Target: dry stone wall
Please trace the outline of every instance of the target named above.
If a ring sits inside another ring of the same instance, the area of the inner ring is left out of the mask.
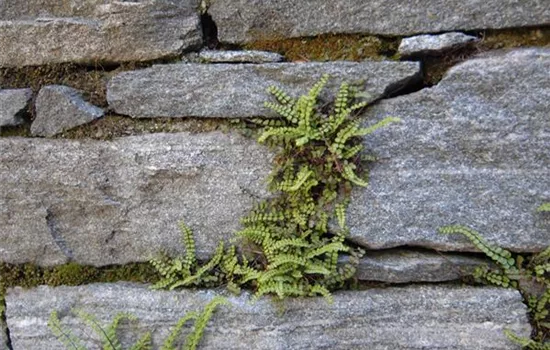
[[[518,291],[443,283],[459,280],[486,261],[465,238],[437,235],[439,226],[462,223],[478,230],[492,243],[520,253],[539,252],[550,244],[550,216],[534,212],[536,207],[550,198],[550,47],[529,47],[481,52],[481,30],[550,26],[550,6],[543,0],[513,1],[329,1],[245,0],[30,1],[0,0],[0,69],[1,73],[64,64],[81,64],[92,70],[119,69],[101,86],[106,92],[107,107],[103,109],[88,103],[90,91],[79,91],[70,86],[0,86],[0,264],[56,266],[67,262],[98,267],[143,262],[162,250],[171,255],[183,253],[177,221],[184,220],[194,231],[199,259],[210,258],[220,240],[228,241],[254,204],[270,196],[265,182],[272,165],[274,152],[235,130],[137,134],[108,140],[59,138],[61,132],[111,116],[124,117],[132,122],[194,118],[199,125],[213,120],[275,117],[262,105],[269,97],[264,89],[273,84],[295,96],[302,94],[326,72],[333,77],[323,98],[328,101],[342,80],[358,86],[372,106],[359,117],[368,126],[387,116],[400,117],[401,121],[366,138],[365,148],[380,159],[370,168],[370,186],[354,190],[348,213],[351,242],[368,250],[358,267],[356,280],[383,282],[391,287],[334,293],[334,305],[318,299],[289,300],[283,316],[265,298],[251,304],[247,293],[229,299],[233,309],[222,309],[209,324],[201,349],[519,349],[502,334],[505,328],[527,338],[532,331]],[[183,313],[203,305],[219,291],[152,291],[145,285],[117,283],[23,289],[14,284],[6,291],[5,314],[0,320],[10,331],[0,333],[0,349],[63,349],[46,326],[51,311],[58,310],[63,323],[71,324],[92,349],[95,341],[69,312],[72,307],[92,311],[105,324],[119,311],[128,311],[139,317],[139,325],[127,332],[153,330],[154,350]],[[401,43],[400,49],[371,61],[285,62],[284,53],[239,50],[256,42],[334,34],[354,34],[390,37]],[[434,86],[423,85],[430,68],[426,59],[455,63]],[[0,292],[7,277],[0,275]]]

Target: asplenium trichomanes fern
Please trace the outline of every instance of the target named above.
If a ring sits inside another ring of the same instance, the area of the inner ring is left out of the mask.
[[[224,297],[216,296],[206,305],[201,313],[195,311],[186,313],[176,324],[172,329],[170,333],[161,346],[159,350],[174,350],[178,349],[187,350],[195,350],[203,336],[204,331],[208,322],[217,308],[222,305],[227,305],[228,301]],[[97,335],[101,340],[101,350],[152,350],[153,346],[150,332],[147,332],[132,345],[124,348],[119,338],[119,327],[121,323],[126,320],[131,321],[137,321],[136,317],[128,313],[118,313],[110,324],[106,326],[102,326],[95,316],[82,310],[74,309],[74,314],[92,328]],[[57,312],[53,311],[50,315],[48,325],[52,332],[65,347],[68,350],[91,350],[86,347],[81,339],[75,335],[68,329],[62,325]],[[191,321],[195,321],[193,329],[187,336],[182,346],[181,336],[184,328]]]
[[[493,260],[498,268],[492,268],[486,265],[477,267],[473,272],[473,276],[477,281],[505,287],[517,288],[522,294],[526,301],[537,332],[534,339],[522,338],[508,331],[505,333],[509,338],[526,349],[533,350],[550,350],[550,342],[545,338],[550,332],[550,247],[526,260],[522,255],[514,255],[509,251],[486,242],[480,234],[469,228],[457,225],[453,225],[440,228],[440,234],[461,234],[468,238],[475,246]],[[540,212],[550,212],[550,203],[545,203],[536,210]]]
[[[271,86],[268,90],[278,102],[266,102],[265,106],[278,114],[278,119],[257,119],[251,120],[264,127],[257,141],[277,147],[279,152],[275,158],[275,166],[268,180],[271,190],[278,193],[278,197],[260,203],[242,222],[245,228],[236,234],[257,246],[255,260],[262,262],[258,277],[254,281],[257,289],[256,296],[272,292],[280,297],[320,294],[329,297],[329,290],[340,285],[355,273],[353,263],[357,263],[360,252],[352,251],[352,264],[337,267],[339,253],[351,252],[345,241],[347,231],[345,213],[352,185],[367,186],[367,181],[360,171],[363,162],[373,159],[362,154],[361,138],[398,119],[389,117],[365,129],[354,113],[366,107],[367,103],[354,101],[354,92],[346,82],[341,85],[331,109],[327,110],[325,101],[320,101],[318,97],[330,78],[325,74],[307,94],[296,99],[289,96],[279,88]],[[329,223],[335,217],[339,227],[329,230]]]
[[[363,163],[374,158],[363,154],[362,138],[397,119],[387,118],[366,128],[361,127],[361,121],[354,115],[366,106],[366,102],[355,102],[354,90],[346,83],[342,84],[333,102],[320,101],[319,96],[329,78],[326,74],[307,94],[295,99],[276,87],[268,88],[278,103],[267,102],[266,106],[280,115],[279,119],[255,119],[251,121],[264,127],[257,141],[270,144],[278,150],[274,168],[268,180],[270,190],[277,193],[276,197],[259,203],[242,221],[244,228],[235,234],[246,242],[251,249],[242,248],[243,255],[238,258],[234,245],[223,253],[223,245],[218,249],[213,259],[201,268],[195,265],[193,235],[187,227],[182,226],[187,255],[181,258],[152,260],[162,276],[156,287],[170,288],[214,282],[226,284],[231,291],[238,292],[243,284],[254,287],[256,297],[266,294],[274,294],[280,297],[322,295],[330,299],[330,290],[341,285],[353,276],[362,251],[350,249],[345,240],[347,231],[345,214],[352,186],[367,186]],[[337,266],[338,258],[341,253],[351,254],[348,265]],[[329,228],[331,221],[335,221],[339,225]]]

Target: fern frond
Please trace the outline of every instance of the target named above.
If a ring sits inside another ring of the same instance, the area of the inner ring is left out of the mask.
[[[550,212],[550,202],[548,203],[544,203],[537,208],[537,211],[540,212]]]
[[[136,343],[129,348],[129,350],[151,350],[152,346],[151,341],[152,341],[150,332],[148,332],[140,338]]]
[[[79,338],[78,338],[68,330],[67,330],[62,326],[58,316],[57,311],[52,311],[49,318],[48,322],[48,326],[57,339],[68,349],[75,350],[87,350],[82,344]]]
[[[199,343],[202,338],[204,331],[208,322],[211,318],[216,309],[220,306],[229,304],[225,298],[217,296],[212,299],[205,307],[203,311],[196,320],[193,332],[189,336],[185,344],[185,350],[195,350]]]
[[[462,234],[467,238],[479,249],[496,262],[505,270],[511,270],[515,269],[515,260],[510,252],[502,248],[491,245],[484,240],[479,233],[466,227],[458,225],[449,225],[451,226],[446,226],[439,229],[439,233],[444,234]]]
[[[402,120],[401,119],[393,117],[387,117],[371,126],[366,128],[358,129],[358,130],[354,132],[352,136],[363,136],[368,135],[383,127],[387,126],[388,124],[393,123],[399,122]]]
[[[188,312],[181,318],[178,321],[171,331],[169,335],[165,340],[160,350],[177,350],[175,344],[183,329],[186,323],[192,320],[196,320],[199,316],[199,312]]]
[[[266,90],[270,93],[275,97],[280,104],[285,105],[291,105],[295,103],[295,100],[293,99],[289,96],[281,89],[275,86],[271,86]]]

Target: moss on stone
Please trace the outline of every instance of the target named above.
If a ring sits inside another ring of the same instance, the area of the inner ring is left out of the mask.
[[[126,281],[145,283],[155,283],[158,279],[156,273],[149,263],[135,263],[124,265],[117,265],[102,267],[97,267],[81,265],[74,263],[70,263],[53,267],[42,267],[31,264],[26,264],[16,265],[0,263],[0,295],[2,290],[10,287],[19,286],[26,288],[31,288],[40,285],[48,285],[52,286],[67,285],[78,285],[92,283]]]
[[[107,140],[118,137],[163,132],[189,132],[193,133],[208,132],[219,130],[224,131],[229,130],[231,124],[228,120],[211,118],[204,119],[200,118],[164,118],[136,119],[115,115],[107,115],[107,116],[89,123],[64,132],[55,137],[59,138],[78,139],[89,138],[101,140]]]
[[[539,28],[521,28],[497,30],[488,30],[477,33],[482,39],[479,45],[480,49],[485,50],[520,47],[527,47],[531,46],[544,47],[550,46],[550,27],[543,27]]]
[[[351,35],[333,34],[325,34],[314,37],[310,37],[286,39],[273,39],[261,40],[245,45],[244,49],[264,50],[277,52],[285,56],[288,61],[332,61],[341,60],[358,61],[366,59],[381,59],[388,56],[393,56],[396,52],[398,44],[398,39],[355,34]]]

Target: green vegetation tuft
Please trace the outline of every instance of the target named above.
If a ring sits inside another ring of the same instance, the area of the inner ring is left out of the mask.
[[[216,309],[222,305],[228,305],[228,301],[224,298],[217,296],[212,299],[205,307],[202,313],[194,312],[189,312],[178,321],[168,337],[164,340],[161,350],[174,350],[178,349],[191,350],[195,350],[202,339],[206,326]],[[129,313],[118,313],[110,324],[102,327],[96,317],[82,310],[76,309],[71,311],[80,319],[90,327],[101,340],[101,350],[123,350],[123,346],[119,338],[119,327],[123,321],[137,322],[137,318]],[[48,325],[52,332],[65,347],[66,349],[75,350],[86,350],[87,348],[83,345],[83,341],[62,325],[58,315],[57,311],[53,311],[48,322]],[[134,344],[127,348],[129,350],[152,350],[152,345],[151,332],[145,332]],[[192,320],[196,320],[193,330],[189,334],[183,347],[179,347],[179,339],[183,331],[186,324]]]
[[[298,98],[293,98],[277,87],[272,86],[267,90],[274,96],[275,102],[266,102],[265,106],[278,114],[279,119],[253,119],[249,122],[261,126],[258,141],[269,145],[278,151],[274,168],[268,179],[269,189],[278,195],[273,198],[259,203],[242,221],[244,228],[235,234],[243,244],[239,256],[235,245],[225,249],[222,242],[210,261],[199,267],[196,262],[193,235],[190,229],[182,224],[183,241],[187,255],[172,259],[164,256],[150,261],[162,277],[154,287],[172,289],[180,287],[226,285],[230,291],[238,293],[243,285],[254,288],[256,298],[266,294],[276,295],[280,299],[291,296],[312,296],[319,295],[331,300],[330,291],[340,287],[353,276],[363,251],[352,249],[346,242],[347,230],[345,216],[352,186],[367,186],[365,165],[374,158],[363,153],[362,138],[398,119],[387,118],[366,128],[362,127],[355,114],[366,107],[366,103],[355,100],[357,91],[346,83],[342,84],[330,109],[318,97],[330,78],[326,74],[311,89],[309,93]],[[340,254],[350,254],[349,263],[341,266],[337,264]]]
[[[457,225],[453,225],[440,228],[439,232],[443,234],[461,234],[468,238],[475,246],[493,260],[497,267],[496,269],[486,265],[477,267],[473,273],[473,277],[479,282],[505,287],[512,287],[518,289],[525,299],[533,325],[537,329],[533,339],[522,338],[508,331],[506,335],[510,339],[528,350],[550,350],[550,343],[548,339],[550,332],[550,246],[543,251],[528,258],[519,255],[515,256],[507,250],[491,245],[484,240],[479,233],[469,228]],[[548,203],[544,203],[538,210],[543,212]]]

